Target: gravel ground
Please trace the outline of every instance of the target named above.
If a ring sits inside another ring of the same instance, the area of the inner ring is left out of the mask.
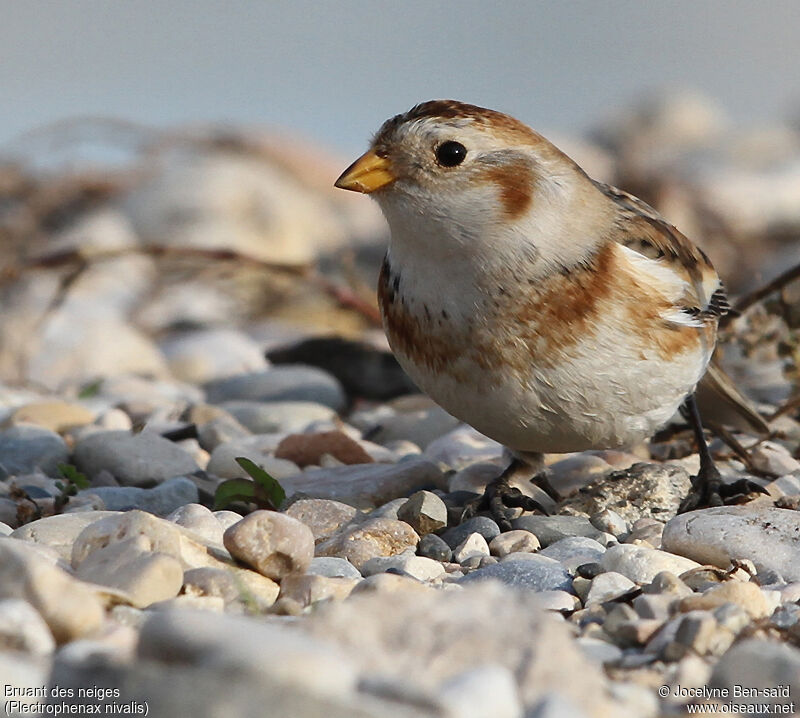
[[[645,718],[683,714],[691,702],[758,715],[792,712],[800,690],[800,433],[797,405],[800,282],[775,291],[725,328],[719,357],[771,424],[768,438],[730,425],[731,441],[711,445],[726,480],[749,476],[769,492],[748,504],[675,514],[699,462],[688,432],[677,426],[629,452],[605,451],[546,457],[551,483],[562,496],[549,515],[521,514],[504,533],[487,514],[461,522],[462,509],[504,466],[503,448],[419,396],[386,351],[375,321],[374,294],[352,277],[362,271],[371,285],[383,244],[377,215],[331,193],[338,163],[313,178],[296,174],[302,155],[245,136],[237,146],[202,135],[170,149],[146,174],[43,178],[0,164],[0,242],[7,256],[24,255],[28,263],[3,268],[0,287],[0,664],[7,715],[83,705],[104,712],[193,718],[262,715],[339,718]],[[800,202],[769,203],[764,197],[796,195],[796,174],[723,152],[724,135],[684,138],[669,127],[691,125],[696,107],[678,102],[599,133],[603,147],[577,142],[570,149],[583,164],[598,156],[610,176],[676,216],[687,233],[700,238],[733,287],[747,291],[757,270],[771,277],[793,257]],[[284,499],[268,479],[254,484],[237,459],[244,457],[268,472],[286,493]],[[355,266],[334,258],[342,247],[357,247]],[[188,253],[166,258],[158,241]],[[800,168],[796,148],[780,165]],[[332,332],[361,340],[357,345],[328,338]],[[318,261],[322,274],[298,271]],[[228,247],[235,263],[212,253]]]

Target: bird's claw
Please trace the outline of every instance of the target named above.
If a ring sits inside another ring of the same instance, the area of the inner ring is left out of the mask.
[[[678,513],[684,513],[703,508],[745,503],[753,498],[752,494],[756,493],[765,494],[769,493],[763,486],[749,479],[743,478],[731,483],[724,482],[716,467],[704,473],[702,472],[692,478],[692,489],[679,506]]]
[[[541,503],[523,493],[518,488],[510,486],[506,477],[500,477],[487,485],[484,494],[466,504],[461,517],[462,522],[476,515],[479,511],[487,510],[503,532],[511,529],[511,509],[520,508],[524,511],[532,511],[537,510],[547,515],[548,511]]]

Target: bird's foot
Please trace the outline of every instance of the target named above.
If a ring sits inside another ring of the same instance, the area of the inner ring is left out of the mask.
[[[762,486],[748,479],[743,478],[731,483],[724,482],[716,466],[712,465],[701,469],[697,476],[692,477],[692,488],[689,493],[679,506],[678,513],[684,513],[698,509],[719,506],[745,503],[753,499],[753,494],[769,494]]]
[[[549,511],[544,505],[535,499],[522,493],[519,489],[510,485],[508,478],[505,473],[491,482],[486,486],[484,494],[469,502],[465,507],[461,517],[462,522],[474,516],[480,511],[487,510],[503,532],[512,529],[513,508],[522,508],[524,512],[537,510],[547,515]]]

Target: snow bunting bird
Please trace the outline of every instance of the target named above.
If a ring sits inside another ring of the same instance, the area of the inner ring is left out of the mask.
[[[390,225],[391,241],[379,278],[379,301],[389,344],[411,378],[445,410],[508,447],[516,459],[488,488],[483,500],[506,527],[507,507],[542,508],[509,484],[509,477],[523,461],[541,467],[541,454],[626,447],[648,438],[683,405],[700,443],[701,470],[682,509],[718,504],[753,488],[748,481],[724,485],[706,447],[693,394],[714,350],[718,320],[728,309],[725,291],[708,257],[648,205],[623,191],[590,179],[578,165],[539,134],[507,114],[455,101],[426,101],[384,123],[368,150],[339,177],[335,186],[373,195]],[[542,473],[534,482],[547,489]]]

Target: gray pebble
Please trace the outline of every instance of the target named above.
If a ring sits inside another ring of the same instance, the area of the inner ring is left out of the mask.
[[[532,554],[527,560],[513,561],[505,561],[482,568],[471,573],[459,580],[461,584],[484,580],[494,579],[511,586],[530,589],[535,591],[554,590],[562,590],[573,594],[571,576],[557,561]]]
[[[344,577],[345,578],[362,578],[361,574],[350,562],[343,558],[335,557],[314,557],[306,573],[332,578]]]
[[[452,550],[444,540],[435,534],[428,534],[422,537],[417,547],[417,554],[421,556],[444,562],[451,562],[452,554]]]
[[[33,473],[39,470],[50,476],[58,476],[58,465],[68,461],[69,451],[63,439],[55,432],[38,426],[23,424],[0,432],[0,479],[7,477]]]
[[[559,561],[568,571],[573,572],[581,565],[600,561],[606,550],[598,542],[590,538],[577,536],[560,539],[541,550],[539,554]]]
[[[594,538],[603,533],[593,526],[587,518],[576,516],[554,516],[528,515],[512,520],[513,529],[522,529],[527,530],[536,535],[542,546],[546,547],[564,538],[579,536]]]
[[[230,400],[269,401],[300,401],[315,402],[332,408],[337,411],[344,409],[347,400],[340,383],[331,375],[317,368],[300,365],[275,366],[267,369],[218,380],[206,384],[207,400],[211,403],[219,403]]]
[[[116,511],[132,509],[139,509],[161,516],[165,516],[186,504],[198,503],[199,498],[198,489],[192,480],[186,477],[178,476],[170,479],[151,489],[146,489],[128,486],[122,487],[103,487],[91,488],[83,491],[79,494],[94,494],[101,498],[107,510]]]
[[[500,534],[500,529],[496,522],[489,517],[481,516],[474,516],[458,526],[453,527],[449,529],[442,534],[442,538],[448,545],[453,550],[462,543],[471,533],[480,533],[488,542]]]

